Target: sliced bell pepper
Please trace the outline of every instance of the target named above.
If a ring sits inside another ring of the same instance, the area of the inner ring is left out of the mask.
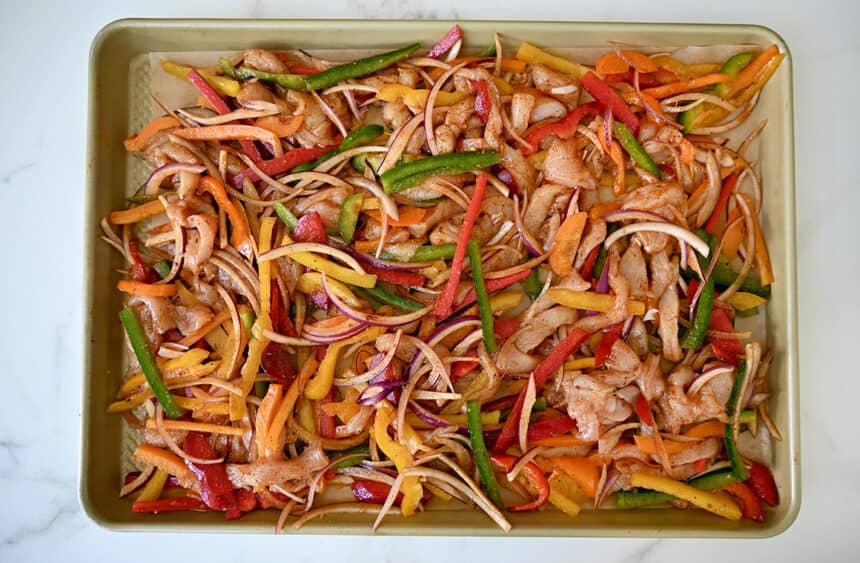
[[[553,301],[558,304],[577,309],[591,310],[601,312],[606,312],[610,310],[614,303],[615,299],[614,295],[598,293],[590,291],[578,291],[561,288],[552,288],[547,291],[547,296]],[[645,303],[641,301],[629,300],[629,315],[645,315]]]
[[[673,495],[652,490],[641,489],[637,491],[619,491],[616,495],[616,506],[620,509],[630,509],[669,502],[675,498]],[[738,480],[730,470],[718,470],[692,479],[687,482],[689,486],[706,491],[711,491],[719,489]]]
[[[247,80],[256,79],[263,82],[275,83],[286,89],[299,90],[306,90],[305,80],[301,75],[285,73],[275,73],[254,69],[244,66],[234,68],[228,59],[221,57],[219,64],[222,71],[227,76],[236,80]]]
[[[206,506],[215,510],[226,511],[228,520],[234,518],[241,514],[233,487],[227,475],[226,467],[223,463],[211,464],[199,464],[187,461],[188,466],[198,479],[201,497]],[[201,432],[189,432],[183,443],[183,450],[191,456],[203,459],[217,459],[217,454],[208,439]]]
[[[308,90],[317,90],[324,89],[349,79],[358,78],[379,71],[407,58],[420,47],[420,43],[414,43],[403,48],[332,67],[316,74],[305,77],[304,81]]]
[[[575,328],[557,345],[537,367],[533,373],[536,388],[540,389],[558,368],[563,365],[565,360],[584,342],[588,335],[585,331]],[[518,400],[504,425],[493,449],[497,452],[503,452],[514,443],[525,400],[526,386],[519,393]]]
[[[714,235],[721,217],[727,207],[728,201],[734,190],[737,184],[738,178],[738,173],[732,173],[723,180],[721,190],[714,210],[706,222],[704,228],[710,235]]]
[[[447,243],[449,244],[437,245],[424,245],[417,248],[415,253],[410,260],[413,262],[425,262],[429,261],[451,259],[456,254],[456,244]]]
[[[523,468],[529,482],[538,492],[538,497],[529,503],[508,507],[509,512],[518,512],[535,510],[546,504],[550,496],[550,484],[544,473],[536,463],[529,461]],[[495,453],[490,456],[491,461],[498,467],[508,472],[512,469],[517,460],[516,456]]]
[[[576,427],[576,421],[572,418],[566,415],[558,416],[547,416],[530,424],[527,433],[527,442],[530,443],[566,434]],[[534,406],[532,412],[536,411]]]
[[[340,350],[349,345],[364,340],[370,340],[380,337],[385,331],[385,327],[371,327],[356,335],[336,343],[330,344],[327,348],[324,356],[313,378],[309,381],[305,389],[305,396],[309,399],[319,400],[326,396],[331,388]]]
[[[399,218],[395,220],[389,217],[388,222],[390,226],[401,227],[410,226],[421,221],[427,215],[427,210],[421,207],[410,206],[399,209]],[[380,222],[382,221],[382,211],[375,209],[364,209],[361,211],[374,219]]]
[[[572,479],[563,473],[554,471],[549,480],[550,489],[549,502],[556,508],[573,518],[577,517],[581,509],[580,504],[576,501],[575,497],[577,493],[581,494],[579,488]]]
[[[666,493],[689,502],[699,507],[731,520],[739,520],[742,514],[739,507],[727,499],[709,492],[698,489],[684,483],[660,476],[634,472],[630,477],[631,485],[635,487],[642,487]]]
[[[421,287],[427,278],[421,274],[409,271],[397,270],[376,267],[372,264],[366,263],[362,265],[368,273],[376,275],[378,279],[384,281],[398,285],[417,287]]]
[[[531,147],[523,146],[520,151],[527,156],[535,153],[538,149],[541,141],[547,137],[552,136],[556,136],[562,139],[572,138],[575,134],[579,123],[586,117],[592,115],[599,115],[601,112],[600,104],[596,102],[589,102],[579,106],[564,117],[561,120],[538,127],[533,130],[527,135],[525,139]]]
[[[481,204],[487,184],[487,176],[482,173],[477,176],[476,185],[459,233],[455,252],[450,267],[450,274],[443,291],[437,298],[434,308],[434,313],[437,319],[445,318],[450,312],[460,280],[463,264],[467,250],[468,242],[471,236],[471,231],[479,213]],[[388,172],[396,171],[396,168]]]
[[[455,24],[438,43],[433,46],[428,52],[427,57],[430,58],[437,58],[449,51],[457,42],[462,40],[462,31],[459,25]]]
[[[552,465],[572,478],[583,492],[593,499],[597,497],[600,477],[600,472],[597,466],[592,461],[585,457],[565,456],[555,456],[550,459]]]
[[[734,282],[738,275],[731,267],[726,259],[721,255],[712,273],[716,286],[721,287],[728,287]],[[770,297],[770,287],[762,285],[758,280],[748,277],[741,283],[740,290],[742,291],[754,294],[766,299]]]
[[[552,269],[558,276],[565,276],[573,270],[573,262],[581,240],[588,216],[587,212],[571,213],[560,226],[554,238],[550,249],[549,262]]]
[[[130,152],[135,152],[143,150],[146,146],[147,142],[156,134],[167,129],[176,128],[181,126],[180,122],[174,117],[170,116],[162,116],[153,119],[134,135],[128,138],[123,141],[125,149]]]
[[[360,192],[346,197],[343,202],[338,220],[338,230],[342,238],[346,244],[351,244],[358,220],[359,213],[361,208],[363,196]]]
[[[769,468],[758,462],[750,461],[749,478],[746,482],[760,499],[772,507],[779,505],[779,496],[777,487],[773,476]]]
[[[207,506],[200,498],[187,496],[186,497],[172,498],[153,500],[138,500],[133,503],[132,508],[133,512],[138,513],[154,513],[192,510],[203,511],[208,510]]]
[[[406,163],[400,164],[382,174],[380,178],[386,193],[396,193],[417,185],[426,179],[433,176],[457,174],[490,167],[499,163],[501,159],[497,150],[480,150],[479,151],[459,152],[444,154],[423,158]]]
[[[600,342],[595,353],[595,363],[596,367],[602,367],[610,353],[615,342],[620,338],[623,326],[623,323],[619,323],[610,327],[603,332]]]
[[[489,453],[484,442],[483,429],[481,418],[480,406],[476,400],[468,400],[467,405],[468,428],[475,462],[485,491],[492,502],[499,507],[503,506],[500,493],[499,486],[497,482],[491,465]]]
[[[310,252],[298,252],[289,255],[290,258],[306,267],[319,272],[323,272],[328,276],[347,284],[365,288],[371,288],[375,286],[377,279],[376,275],[367,273],[363,274],[325,259],[317,254]]]
[[[662,170],[653,160],[638,141],[624,124],[619,121],[614,121],[614,127],[615,135],[621,145],[630,156],[640,167],[648,172],[657,179],[662,179]]]
[[[516,54],[516,58],[530,64],[543,64],[552,69],[569,74],[580,80],[592,70],[588,67],[561,57],[553,55],[528,42],[522,42]]]
[[[725,338],[711,336],[707,336],[707,340],[711,346],[717,359],[737,365],[739,361],[739,357],[743,356],[744,352],[739,340],[733,337]],[[724,309],[717,307],[712,310],[709,326],[709,330],[729,333],[735,330],[727,313]]]
[[[481,257],[479,248],[477,243],[474,239],[470,239],[467,246],[468,253],[472,270],[473,281],[482,327],[484,345],[488,353],[493,353],[497,351],[497,347],[493,327],[494,319],[487,289],[485,285],[481,263]]]
[[[332,149],[337,148],[337,144],[319,147],[294,149],[285,153],[281,156],[268,160],[264,160],[256,163],[259,169],[268,176],[275,176],[291,170],[300,165],[307,162],[313,161]],[[237,189],[242,189],[243,183],[246,178],[254,182],[260,181],[260,177],[252,169],[248,168],[233,176],[230,183]]]
[[[295,228],[298,222],[298,218],[285,206],[279,202],[275,202],[274,207],[276,213],[281,220],[287,227],[292,232]]]
[[[764,521],[764,514],[759,499],[750,487],[741,482],[734,482],[721,489],[736,498],[740,503],[741,512],[744,518],[758,522]]]
[[[158,280],[157,274],[144,263],[139,253],[137,240],[131,240],[128,245],[132,260],[133,261],[131,273],[134,280],[140,282],[151,284]]]
[[[692,320],[687,333],[681,342],[681,348],[689,350],[696,350],[700,348],[705,340],[711,317],[715,292],[714,288],[715,284],[714,276],[710,275],[703,288],[702,287]],[[710,248],[709,256],[711,260],[716,260],[716,238],[709,235],[702,230],[698,233],[702,239],[709,242]],[[700,254],[699,258],[704,258]]]
[[[526,292],[530,299],[533,301],[538,298],[542,290],[542,285],[539,278],[539,273],[537,268],[534,268],[524,280],[523,285]]]
[[[313,161],[304,163],[297,166],[292,171],[297,172],[312,170],[327,160],[342,152],[356,147],[365,145],[372,141],[384,133],[384,129],[381,125],[375,124],[368,124],[348,134],[341,142],[339,146],[326,152]]]
[[[587,72],[582,79],[582,87],[604,108],[611,108],[613,115],[615,119],[625,124],[630,132],[634,136],[638,136],[640,124],[638,119],[617,92],[601,79],[593,72]]]
[[[238,82],[227,77],[215,75],[202,69],[195,69],[190,66],[177,63],[167,60],[161,60],[160,64],[163,70],[169,74],[182,78],[188,79],[188,75],[190,71],[195,70],[213,87],[221,94],[232,97],[238,95],[241,86]]]
[[[332,402],[333,402],[333,396],[332,389],[330,389],[327,395],[322,399],[318,401],[318,423],[319,433],[322,438],[330,439],[335,438],[335,421],[334,416],[327,413],[323,406]]]
[[[209,175],[205,175],[201,178],[198,190],[202,192],[209,192],[219,207],[225,211],[230,220],[232,229],[230,242],[233,247],[246,257],[250,256],[252,250],[247,220],[244,214],[240,212],[227,195],[225,187],[220,181]]]
[[[120,312],[120,318],[125,330],[132,348],[147,382],[154,395],[166,413],[171,418],[179,418],[183,412],[175,402],[163,380],[160,370],[151,351],[142,325],[133,309],[127,308]]]
[[[424,108],[430,93],[430,89],[414,89],[402,84],[386,84],[380,88],[376,95],[377,99],[390,102],[399,101],[409,107],[416,108]],[[469,96],[466,92],[448,92],[443,90],[438,92],[435,103],[435,105],[440,107],[453,105],[465,99]]]
[[[354,479],[350,486],[351,491],[355,499],[360,502],[379,504],[383,504],[386,500],[391,490],[391,486],[385,483],[363,479]],[[394,501],[394,506],[400,506],[403,498],[403,493],[398,493]]]
[[[312,211],[299,218],[293,231],[293,238],[298,242],[312,242],[324,244],[328,241],[325,231],[325,226],[320,215],[317,211]]]
[[[511,337],[519,328],[521,324],[520,320],[516,318],[508,318],[497,318],[494,320],[493,327],[495,335],[502,340],[505,340]],[[521,295],[516,293],[513,294],[517,297],[517,303],[521,302]],[[491,306],[495,314],[495,308],[491,299]]]
[[[414,459],[408,448],[391,438],[387,432],[394,415],[393,409],[387,401],[383,400],[377,408],[373,424],[373,436],[379,448],[397,467],[398,471],[402,471],[414,463]],[[423,495],[423,488],[417,477],[410,476],[403,479],[401,490],[404,494],[401,505],[401,512],[405,517],[414,514]]]
[[[492,293],[506,288],[516,283],[527,279],[530,274],[528,269],[523,271],[500,278],[488,279],[485,283],[488,293]],[[460,310],[476,302],[476,294],[473,286],[466,293],[462,301],[455,306],[455,310]]]
[[[491,107],[491,101],[488,84],[486,80],[480,79],[471,81],[476,93],[475,102],[475,111],[482,122],[486,124],[489,118]]]
[[[366,295],[382,303],[408,311],[418,311],[426,306],[418,302],[407,299],[386,290],[380,287],[372,288],[356,288],[356,293],[365,297]],[[397,272],[401,274],[406,272]],[[415,285],[413,284],[404,284],[407,285]]]

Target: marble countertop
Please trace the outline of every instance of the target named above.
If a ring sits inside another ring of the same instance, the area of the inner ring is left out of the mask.
[[[860,392],[860,379],[847,362],[855,333],[850,327],[860,313],[854,285],[860,274],[856,210],[860,205],[855,133],[860,127],[856,103],[860,38],[853,26],[860,18],[860,3],[843,0],[804,2],[793,0],[721,0],[712,4],[677,0],[560,2],[556,0],[531,0],[521,3],[437,0],[328,0],[324,2],[118,0],[111,2],[0,2],[0,48],[4,61],[4,82],[0,95],[5,140],[0,156],[0,231],[3,240],[0,294],[6,296],[1,342],[6,364],[0,374],[4,398],[0,413],[0,561],[159,561],[187,553],[200,561],[289,559],[296,562],[364,559],[382,561],[497,560],[638,562],[715,560],[840,561],[860,559],[860,540],[853,511],[860,503],[856,477],[860,472],[857,434],[844,426]],[[789,530],[774,539],[753,541],[445,539],[318,537],[148,535],[111,533],[94,525],[81,510],[77,495],[80,432],[83,212],[87,61],[90,42],[98,30],[113,19],[132,17],[270,17],[423,18],[720,22],[764,24],[782,33],[793,52],[795,73],[800,321],[803,503],[799,518]]]

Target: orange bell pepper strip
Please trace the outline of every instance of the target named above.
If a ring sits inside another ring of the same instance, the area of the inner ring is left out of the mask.
[[[269,143],[277,158],[283,155],[283,148],[277,135],[271,131],[257,126],[234,124],[175,129],[174,134],[184,139],[194,141],[250,140],[257,140]]]
[[[123,141],[125,149],[130,152],[136,152],[141,150],[145,147],[147,142],[156,134],[167,129],[176,128],[180,126],[180,122],[175,117],[169,116],[162,116],[153,119],[148,123],[136,134],[128,138]]]
[[[218,205],[224,210],[230,219],[232,225],[231,244],[235,248],[241,253],[246,256],[250,256],[252,249],[248,226],[246,218],[236,207],[227,195],[224,185],[214,177],[206,175],[201,178],[198,190],[210,193],[213,197]]]
[[[123,292],[138,296],[157,297],[171,297],[177,294],[177,287],[173,284],[150,284],[134,280],[120,280],[117,285],[117,289]]]
[[[530,484],[538,491],[538,497],[534,500],[524,504],[508,507],[509,512],[519,512],[535,510],[541,507],[549,500],[550,492],[550,484],[545,474],[536,463],[530,461],[523,468]],[[492,454],[490,457],[491,461],[498,467],[508,472],[512,469],[517,460],[515,456],[504,454]]]
[[[718,73],[711,74],[687,80],[665,84],[643,90],[642,93],[653,97],[656,99],[662,99],[682,93],[703,88],[731,80],[730,76]],[[631,95],[635,98],[635,92]]]
[[[413,225],[421,221],[426,216],[426,209],[418,207],[404,207],[399,210],[399,219],[396,220],[389,217],[388,222],[389,226],[402,227]],[[382,215],[380,210],[374,209],[368,209],[361,211],[381,223]]]
[[[549,459],[553,465],[555,467],[574,479],[579,487],[588,495],[592,498],[596,497],[598,493],[598,486],[600,479],[600,472],[597,466],[588,459],[584,457],[562,456],[556,456]]]
[[[634,441],[637,447],[642,453],[650,455],[657,455],[657,448],[653,436],[634,435]],[[668,454],[678,453],[698,444],[698,442],[683,442],[668,440],[664,440],[665,449]]]
[[[766,67],[770,60],[779,55],[779,49],[775,44],[771,44],[768,48],[753,59],[737,76],[729,85],[729,89],[727,93],[724,97],[730,99],[746,87],[753,84],[759,72]]]
[[[579,247],[588,216],[587,212],[580,212],[569,215],[562,224],[553,240],[550,251],[549,262],[552,269],[558,276],[565,276],[573,270],[573,260]]]
[[[724,438],[725,425],[719,421],[711,420],[699,424],[691,428],[684,433],[685,436],[693,437],[702,439],[711,437],[720,438]]]
[[[659,69],[652,59],[646,55],[635,51],[620,51],[624,58],[615,53],[609,53],[599,58],[595,66],[596,71],[601,74],[612,74],[625,72],[629,69],[631,64],[641,73],[646,73],[655,72]]]
[[[111,212],[108,216],[108,220],[115,225],[120,225],[133,224],[149,217],[162,213],[166,210],[160,200],[155,200],[124,210]]]

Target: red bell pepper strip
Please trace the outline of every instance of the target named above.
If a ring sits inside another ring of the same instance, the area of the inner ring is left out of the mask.
[[[694,470],[697,474],[702,473],[707,469],[708,465],[708,458],[702,458],[694,461]]]
[[[514,334],[518,329],[521,323],[520,319],[512,318],[497,318],[494,322],[494,332],[501,340],[505,340]]]
[[[466,375],[481,364],[477,361],[459,361],[452,364],[451,369],[451,378],[453,382],[459,379]],[[475,357],[476,353],[468,353],[467,356]]]
[[[462,39],[462,31],[459,25],[455,24],[438,43],[431,48],[426,56],[429,58],[437,58],[449,51],[457,42]]]
[[[537,151],[540,143],[545,138],[552,135],[565,139],[573,137],[581,120],[590,115],[599,115],[602,111],[601,105],[596,102],[590,102],[579,106],[557,122],[547,124],[537,128],[532,131],[526,136],[525,140],[532,146],[531,150],[526,146],[522,147],[521,152],[525,155],[530,155]]]
[[[743,356],[744,352],[739,340],[733,337],[728,338],[706,337],[711,346],[716,357],[721,360],[732,364],[733,365],[738,365],[740,356]],[[734,330],[728,315],[726,311],[719,307],[713,307],[709,324],[709,330],[724,332],[733,332]]]
[[[586,332],[579,328],[574,328],[550,353],[537,367],[533,373],[536,389],[540,389],[563,363],[571,355],[578,349],[588,336]],[[526,394],[526,387],[523,387],[518,396],[517,401],[504,425],[493,450],[497,452],[503,452],[514,443],[517,432]]]
[[[655,423],[652,412],[647,400],[641,392],[636,398],[634,404],[635,412],[642,422],[649,426],[654,427]]]
[[[617,323],[604,331],[595,353],[595,365],[598,367],[603,366],[607,358],[611,352],[612,347],[619,338],[621,334],[623,326],[623,323]]]
[[[198,478],[201,497],[206,506],[215,510],[226,511],[228,520],[241,515],[231,482],[227,476],[225,464],[197,464],[186,461],[187,465]],[[208,439],[201,432],[190,432],[183,443],[183,450],[189,455],[203,459],[216,459],[217,455]]]
[[[581,81],[582,87],[604,108],[610,107],[615,119],[625,124],[629,130],[634,136],[638,136],[640,126],[640,122],[617,92],[592,72],[587,72]]]
[[[312,242],[324,244],[328,241],[325,230],[325,226],[320,215],[317,211],[312,211],[299,218],[293,233],[293,238],[298,242]]]
[[[351,491],[356,500],[360,502],[379,504],[383,504],[390,493],[391,489],[390,485],[381,482],[362,479],[355,479],[351,484]],[[402,502],[403,493],[398,493],[393,504],[398,505]]]
[[[489,279],[485,280],[485,283],[488,293],[492,293],[508,287],[527,278],[531,273],[530,269],[525,271],[500,278]],[[457,311],[476,302],[476,294],[474,288],[470,287],[463,299],[456,307]]]
[[[750,476],[746,482],[759,498],[770,506],[777,506],[779,503],[779,496],[775,481],[769,468],[758,462],[751,461],[751,466],[749,470]]]
[[[318,415],[319,431],[321,437],[330,439],[335,437],[335,420],[334,416],[327,414],[321,407],[325,404],[329,403],[333,401],[333,391],[330,389],[327,395],[322,399],[318,403],[319,410]]]
[[[414,272],[381,268],[375,266],[367,262],[363,262],[362,266],[368,273],[376,275],[378,279],[398,285],[420,287],[424,284],[426,277],[420,274]]]
[[[736,498],[740,501],[741,508],[741,512],[744,518],[758,522],[764,521],[764,516],[760,501],[751,488],[742,482],[735,482],[723,487],[723,490]]]
[[[227,104],[213,87],[198,73],[196,69],[191,69],[186,77],[193,83],[200,93],[219,114],[224,115],[231,111]],[[256,163],[263,160],[256,146],[253,141],[245,139],[239,141],[245,153]]]
[[[449,278],[443,291],[437,298],[434,308],[434,313],[438,320],[445,317],[450,313],[456,291],[459,284],[468,243],[474,223],[478,215],[483,197],[487,184],[487,175],[480,172],[477,176],[476,186],[461,227],[455,252],[452,260]]]
[[[475,105],[475,109],[476,113],[483,123],[487,124],[491,109],[491,100],[487,81],[483,79],[477,80],[470,80],[476,92]]]
[[[134,501],[132,508],[133,512],[138,513],[151,513],[156,514],[162,512],[193,510],[208,510],[207,506],[201,499],[194,497],[181,497],[179,498],[171,498],[146,501]]]
[[[338,147],[338,143],[330,146],[307,148],[298,148],[290,151],[279,157],[273,159],[260,161],[256,163],[260,170],[269,176],[274,176],[288,171],[302,164],[315,160],[324,154]],[[249,168],[233,176],[231,183],[235,189],[242,189],[243,182],[245,178],[255,182],[260,180],[259,176]]]
[[[288,72],[292,74],[296,74],[303,75],[307,76],[316,74],[321,71],[317,68],[299,65],[290,65],[288,68]]]
[[[590,251],[586,258],[580,271],[581,276],[586,280],[590,280],[592,278],[594,270],[600,251],[601,245],[598,245]]]
[[[131,240],[129,243],[129,250],[133,263],[131,273],[134,280],[146,283],[155,283],[158,279],[158,277],[154,270],[146,266],[139,253],[137,240]]]
[[[576,426],[576,421],[572,418],[566,415],[554,416],[545,417],[529,425],[527,433],[527,441],[530,442],[552,437],[566,434]]]
[[[289,355],[281,344],[274,342],[269,342],[263,352],[261,359],[262,368],[275,382],[287,386],[291,384],[298,374],[289,362]],[[271,297],[270,318],[273,327],[281,333],[290,336],[297,336],[296,331],[284,308],[277,282],[272,280],[270,293]]]
[[[530,483],[533,486],[538,490],[538,496],[534,501],[519,505],[508,507],[508,511],[513,512],[529,511],[538,509],[548,501],[550,493],[550,486],[545,474],[536,463],[530,461],[523,468]],[[491,461],[498,467],[507,472],[511,470],[515,464],[517,460],[516,456],[495,453],[490,456]]]
[[[726,208],[730,197],[737,185],[738,177],[738,173],[732,173],[723,180],[722,187],[715,207],[711,215],[705,224],[705,229],[708,233],[713,235]]]

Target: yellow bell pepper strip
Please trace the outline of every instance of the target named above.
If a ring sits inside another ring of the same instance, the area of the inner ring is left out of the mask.
[[[361,77],[379,71],[407,58],[415,51],[420,48],[420,43],[415,43],[400,49],[376,55],[344,64],[335,66],[316,74],[305,77],[304,81],[308,90],[317,90],[324,89],[349,79]]]
[[[150,501],[157,500],[160,496],[169,475],[164,471],[157,468],[135,500],[138,501]]]
[[[521,303],[523,295],[521,291],[515,290],[497,293],[489,297],[489,303],[492,314],[497,315],[515,307]]]
[[[610,294],[601,294],[590,291],[577,291],[561,288],[552,288],[547,291],[547,295],[554,303],[577,309],[593,310],[600,312],[606,312],[611,309],[615,300],[614,296]],[[628,312],[631,315],[644,315],[646,310],[645,303],[640,301],[630,300]]]
[[[493,326],[494,320],[481,265],[481,257],[478,243],[473,239],[469,239],[467,246],[468,254],[472,268],[473,280],[481,322],[484,345],[488,353],[493,353],[497,351]]]
[[[759,306],[767,303],[767,299],[755,294],[746,292],[737,292],[730,297],[728,301],[736,310],[743,311],[754,309]]]
[[[672,495],[652,490],[641,489],[637,491],[619,491],[616,495],[616,506],[620,509],[630,509],[657,504],[666,503],[676,498]],[[718,490],[738,480],[729,469],[711,472],[687,481],[687,485],[705,491]]]
[[[394,416],[394,410],[388,401],[383,400],[378,404],[373,423],[373,437],[378,447],[395,465],[399,472],[413,465],[414,459],[408,448],[392,439],[388,433],[388,428]],[[401,512],[403,516],[410,516],[414,514],[423,495],[423,488],[417,476],[410,476],[403,479],[401,490],[403,494],[401,505]]]
[[[231,97],[237,96],[241,87],[240,83],[227,77],[215,75],[208,71],[198,68],[197,71],[207,82],[221,94]],[[160,64],[163,70],[172,75],[180,78],[187,79],[189,73],[194,67],[177,63],[167,60],[161,60]]]
[[[263,353],[269,343],[269,339],[261,334],[257,335],[252,333],[248,348],[248,356],[240,371],[242,397],[230,394],[230,420],[235,421],[240,420],[245,416],[246,410],[245,399],[254,387],[254,382],[259,371]],[[260,288],[260,297],[261,313],[255,322],[261,329],[272,330],[270,314],[271,302],[271,262],[264,261],[258,263],[258,269]],[[261,224],[258,244],[259,252],[263,253],[270,249],[273,229],[276,221],[274,217],[265,217]]]
[[[209,357],[209,351],[198,348],[192,348],[177,358],[158,362],[159,367],[163,373],[168,373],[177,370],[182,370],[198,366]],[[119,396],[125,396],[138,388],[146,382],[145,375],[141,372],[137,372],[125,380],[122,385],[119,392]]]
[[[572,75],[580,81],[585,74],[592,70],[588,67],[549,53],[528,42],[522,42],[516,54],[516,58],[529,64],[542,64],[552,69]]]
[[[634,441],[638,449],[644,454],[653,455],[657,455],[657,447],[653,436],[637,435],[633,435]],[[667,453],[672,454],[681,452],[691,447],[699,444],[699,442],[680,442],[667,439],[663,441]],[[720,436],[722,436],[722,425],[721,425],[721,431]]]
[[[379,100],[389,102],[399,101],[410,107],[417,108],[423,108],[426,104],[430,91],[427,89],[414,89],[401,84],[385,84],[378,92],[375,97]],[[436,99],[435,106],[448,106],[453,105],[469,97],[469,94],[462,92],[454,92],[440,91]]]
[[[318,272],[306,272],[299,277],[296,287],[299,291],[307,295],[319,292],[324,292],[324,288],[322,282],[322,275]],[[344,284],[333,279],[327,279],[326,283],[329,289],[339,298],[352,307],[360,308],[362,304],[349,287]]]
[[[247,431],[243,428],[238,426],[221,425],[199,422],[195,422],[184,420],[164,420],[163,424],[164,430],[177,431],[184,431],[210,433],[235,436],[241,436]],[[145,427],[153,430],[157,428],[155,420],[149,418],[146,422]]]
[[[681,78],[689,79],[718,72],[723,72],[720,64],[714,63],[685,64],[675,59],[669,55],[654,55],[652,60],[658,67],[669,71]]]
[[[496,480],[490,460],[490,456],[484,441],[483,428],[480,411],[480,406],[476,400],[468,400],[467,407],[468,427],[475,463],[479,473],[483,487],[489,498],[496,506],[503,507],[499,486]]]
[[[596,357],[583,357],[585,358],[580,358],[569,360],[565,362],[564,366],[566,370],[579,370],[591,368],[594,368],[596,364]]]
[[[308,399],[317,400],[324,398],[328,393],[331,388],[334,377],[334,374],[340,350],[346,346],[364,340],[373,340],[385,333],[386,327],[371,327],[352,337],[336,343],[330,344],[327,349],[324,357],[320,364],[316,374],[308,383],[305,389],[305,395]]]
[[[377,280],[377,276],[372,274],[363,274],[325,259],[318,255],[311,252],[297,252],[287,255],[293,260],[306,267],[319,272],[325,273],[327,277],[332,278],[350,285],[365,288],[371,288],[375,287]],[[290,238],[284,237],[287,244],[291,242]],[[262,261],[267,261],[266,257],[262,257]]]
[[[120,319],[125,329],[130,344],[150,388],[167,415],[171,418],[179,418],[182,414],[182,410],[174,401],[165,384],[148,342],[142,325],[133,309],[127,308],[120,312]]]
[[[715,494],[692,487],[688,484],[660,476],[634,472],[630,479],[632,486],[645,488],[668,494],[691,503],[710,512],[731,520],[738,520],[742,517],[740,509],[735,503],[728,499]]]
[[[573,261],[580,244],[581,237],[585,227],[588,215],[585,211],[568,215],[560,227],[553,240],[550,250],[549,262],[552,269],[558,276],[567,276],[573,269]]]
[[[574,495],[578,488],[573,480],[562,473],[557,472],[553,472],[549,479],[550,490],[549,501],[556,508],[573,518],[577,517],[581,509],[580,505],[574,500]]]

